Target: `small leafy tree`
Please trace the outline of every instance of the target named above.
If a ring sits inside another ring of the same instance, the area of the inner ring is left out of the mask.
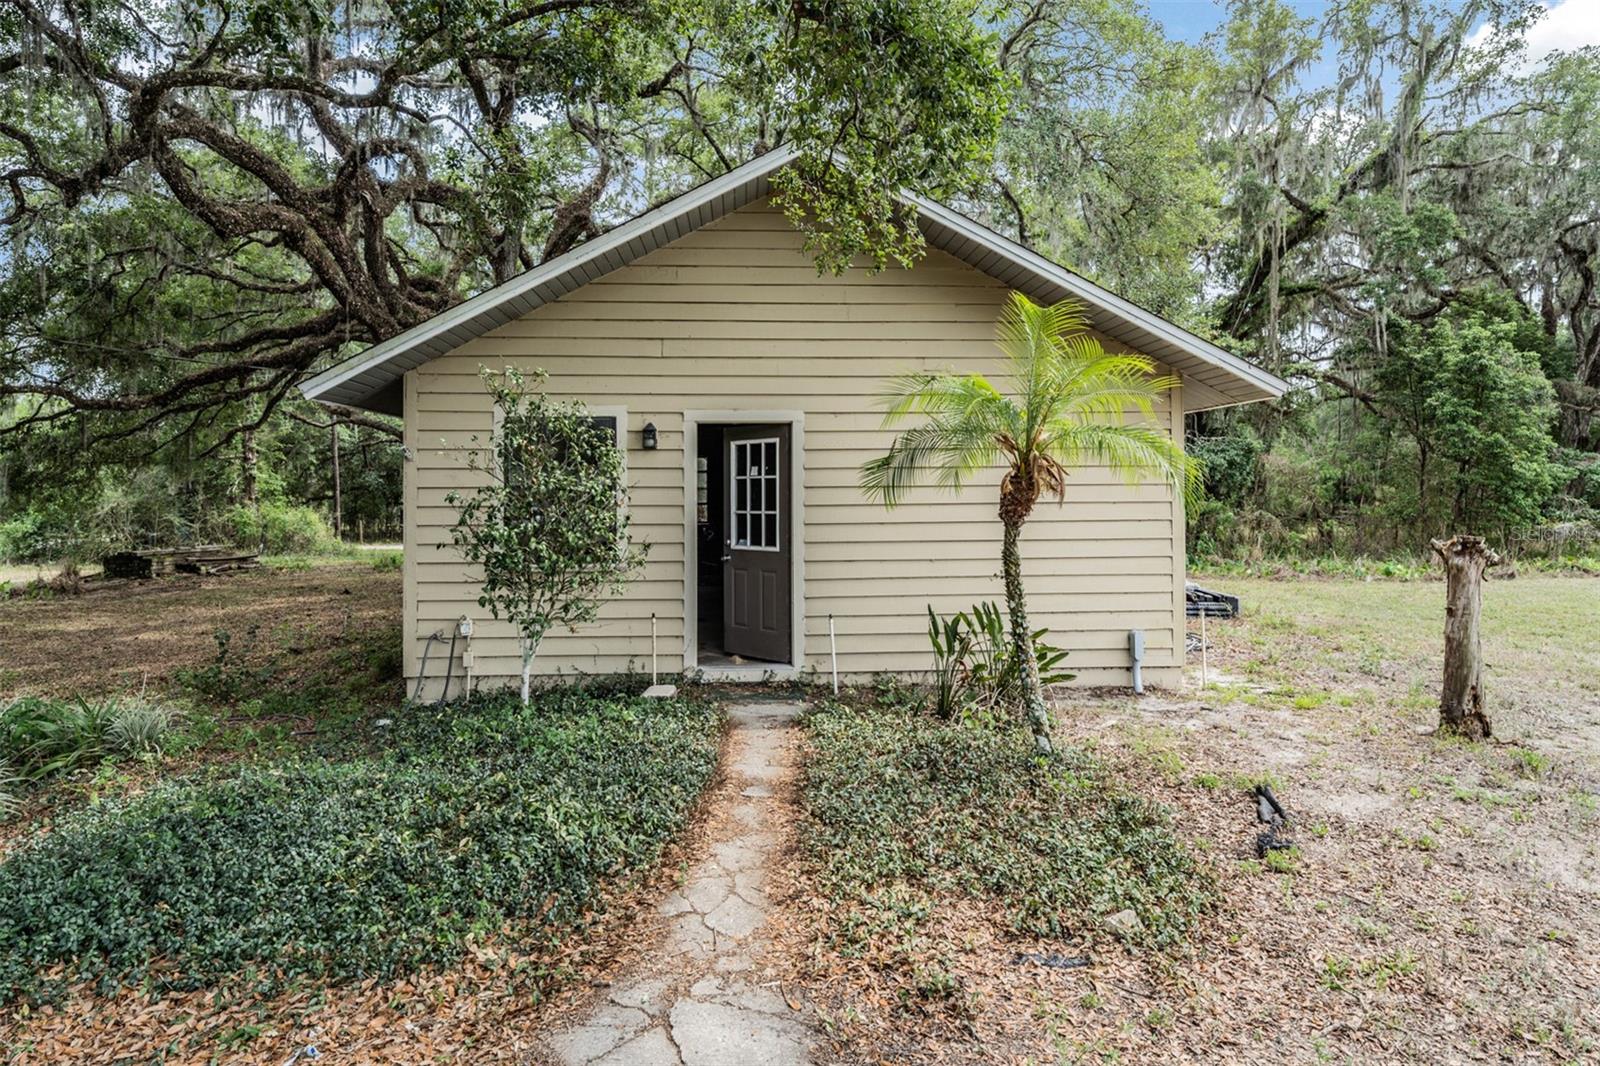
[[[1051,726],[1027,613],[1020,554],[1020,530],[1043,493],[1063,498],[1071,466],[1098,462],[1132,482],[1150,474],[1168,481],[1183,495],[1197,482],[1197,467],[1164,429],[1153,423],[1155,400],[1178,380],[1154,375],[1154,363],[1143,355],[1107,353],[1089,331],[1081,306],[1069,300],[1045,308],[1016,292],[997,322],[997,343],[1010,370],[1010,396],[978,373],[916,373],[894,379],[887,397],[886,426],[916,413],[927,421],[898,435],[887,454],[862,465],[861,486],[868,495],[893,508],[921,476],[931,473],[936,484],[954,491],[982,472],[999,474],[999,516],[1003,526],[1002,567],[1013,652],[1022,668],[1022,692],[1026,715],[1040,755],[1052,752]],[[1134,421],[1124,417],[1131,411],[1143,417]]]
[[[499,373],[484,370],[481,375],[500,415],[499,427],[489,447],[472,449],[469,467],[488,476],[487,483],[469,493],[451,492],[446,500],[459,511],[451,536],[467,562],[482,567],[483,583],[478,605],[519,628],[522,662],[522,700],[528,702],[532,665],[544,637],[557,626],[572,629],[595,618],[605,597],[618,594],[643,562],[644,547],[630,544],[622,454],[610,429],[590,418],[581,402],[553,400],[538,389],[545,377],[538,373],[532,388],[515,368]]]

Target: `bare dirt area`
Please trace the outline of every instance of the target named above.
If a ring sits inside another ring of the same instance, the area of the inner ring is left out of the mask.
[[[219,633],[226,636],[230,656],[243,665],[277,664],[285,680],[317,676],[335,668],[331,656],[350,641],[384,629],[399,630],[399,571],[378,569],[368,563],[338,561],[290,569],[273,567],[214,576],[181,575],[146,581],[90,581],[82,593],[0,598],[0,696],[24,694],[96,694],[168,687],[179,671],[217,661]]]
[[[1127,947],[1089,914],[1075,937],[1046,944],[1017,936],[1002,916],[968,900],[949,899],[933,921],[942,954],[927,963],[950,976],[935,996],[872,978],[872,959],[814,959],[810,980],[839,1061],[1062,1063],[1095,1062],[1576,1063],[1600,1058],[1600,580],[1540,577],[1488,583],[1484,635],[1495,741],[1472,745],[1435,737],[1444,590],[1440,583],[1230,580],[1214,582],[1243,597],[1245,617],[1209,625],[1211,684],[1201,690],[1197,668],[1183,693],[1075,693],[1056,706],[1061,740],[1092,749],[1130,789],[1166,806],[1215,879],[1218,900],[1185,946],[1171,951]],[[1255,783],[1267,782],[1292,816],[1293,850],[1258,855]]]

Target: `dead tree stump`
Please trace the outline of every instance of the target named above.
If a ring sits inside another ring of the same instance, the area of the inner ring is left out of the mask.
[[[1447,541],[1432,541],[1432,547],[1444,563],[1446,574],[1446,609],[1443,680],[1440,707],[1440,730],[1474,740],[1483,740],[1491,735],[1491,723],[1485,712],[1480,631],[1481,589],[1486,569],[1499,563],[1501,558],[1487,546],[1482,537],[1459,534]]]

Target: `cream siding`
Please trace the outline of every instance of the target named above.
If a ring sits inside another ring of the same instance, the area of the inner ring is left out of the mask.
[[[477,583],[450,546],[448,491],[473,485],[466,451],[489,436],[493,414],[478,377],[479,366],[545,369],[551,392],[625,410],[633,535],[651,544],[644,572],[592,627],[550,636],[537,661],[540,673],[606,673],[649,668],[651,614],[655,614],[663,671],[683,669],[685,592],[684,412],[734,410],[803,411],[804,666],[828,670],[827,617],[835,615],[841,674],[927,669],[926,606],[948,613],[981,598],[1000,599],[995,484],[986,480],[958,496],[926,488],[892,512],[866,500],[856,487],[858,467],[889,444],[876,401],[886,377],[911,370],[969,368],[1000,373],[991,336],[1007,289],[943,252],[933,252],[914,269],[818,277],[796,231],[764,204],[740,210],[406,374],[406,668],[414,680],[428,633],[448,631],[463,613],[474,617],[475,676],[487,685],[517,675],[515,634],[476,605]],[[1182,641],[1183,513],[1166,486],[1129,487],[1100,468],[1076,471],[1064,505],[1041,503],[1023,538],[1033,620],[1050,629],[1084,684],[1128,683],[1127,629],[1143,628],[1147,638],[1146,678],[1157,685],[1178,683]],[[1182,392],[1173,394],[1161,414],[1172,432],[1182,432]],[[644,452],[639,434],[647,421],[658,427],[659,447]],[[443,676],[443,649],[436,644],[427,673]]]

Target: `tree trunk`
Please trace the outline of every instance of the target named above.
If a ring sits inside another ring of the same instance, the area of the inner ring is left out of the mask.
[[[531,694],[531,670],[540,643],[540,639],[530,640],[524,636],[520,642],[522,657],[521,686],[521,699],[524,706],[529,705]]]
[[[1481,588],[1485,570],[1501,561],[1480,536],[1459,535],[1448,541],[1433,541],[1432,546],[1443,562],[1446,570],[1446,614],[1443,680],[1440,708],[1440,731],[1482,741],[1491,735],[1491,724],[1485,712],[1482,678],[1482,659],[1480,633]]]
[[[258,458],[253,429],[244,429],[240,435],[241,449],[240,453],[241,471],[240,503],[253,509],[257,506],[257,470]]]
[[[1423,442],[1420,432],[1417,436],[1418,444],[1418,495],[1416,512],[1417,518],[1418,534],[1423,537],[1429,536],[1427,501],[1428,484],[1429,450]]]
[[[1043,695],[1027,612],[1022,575],[1019,540],[1021,529],[1021,522],[1005,521],[1002,560],[1004,583],[1014,654],[1022,665],[1024,710],[1038,753],[1047,756],[1053,752],[1050,717]]]
[[[339,422],[335,420],[331,427],[332,479],[332,494],[333,530],[336,540],[343,540],[342,513],[342,494],[340,460]]]

